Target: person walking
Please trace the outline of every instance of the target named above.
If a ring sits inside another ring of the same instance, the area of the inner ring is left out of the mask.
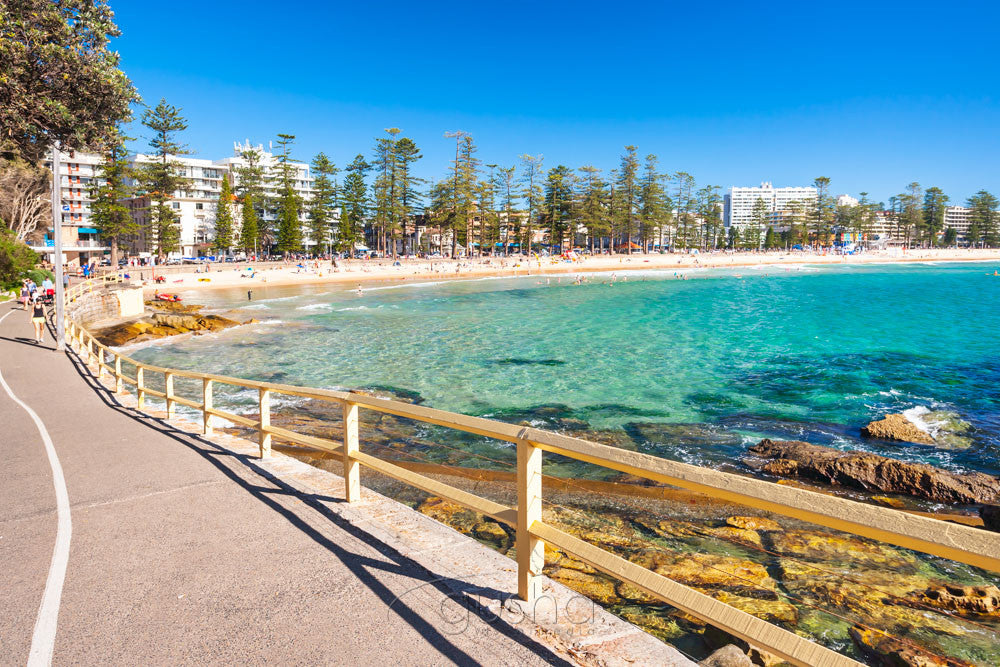
[[[31,320],[34,327],[35,339],[36,343],[43,343],[43,329],[45,321],[45,316],[44,305],[39,297],[35,296],[32,302],[31,315]]]
[[[30,294],[28,287],[28,280],[22,280],[22,284],[20,294],[21,309],[26,311],[28,309],[28,305]]]

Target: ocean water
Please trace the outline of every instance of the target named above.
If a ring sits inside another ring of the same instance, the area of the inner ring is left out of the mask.
[[[609,274],[590,274],[581,286],[564,276],[368,285],[360,296],[352,286],[255,289],[252,302],[243,290],[185,294],[186,300],[259,318],[260,323],[178,341],[166,341],[134,351],[133,357],[150,363],[314,387],[383,389],[418,398],[433,407],[547,427],[619,431],[644,452],[690,462],[740,470],[746,447],[763,437],[793,438],[845,449],[864,449],[908,460],[924,461],[956,470],[978,470],[1000,475],[1000,282],[991,263],[771,267],[619,273],[614,285]],[[858,429],[884,413],[908,410],[917,417],[929,411],[944,412],[968,424],[966,449],[864,442]],[[254,403],[250,392],[233,391],[217,400],[237,408]]]

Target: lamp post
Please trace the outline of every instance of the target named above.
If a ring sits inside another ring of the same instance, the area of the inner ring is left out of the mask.
[[[54,253],[53,262],[55,270],[55,299],[56,351],[63,351],[65,347],[64,319],[65,299],[63,280],[61,206],[61,182],[59,141],[53,145],[52,168],[53,175],[52,198],[53,228],[54,240]]]

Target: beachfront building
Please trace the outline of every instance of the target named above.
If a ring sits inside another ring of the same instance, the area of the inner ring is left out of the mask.
[[[774,188],[771,182],[763,182],[757,187],[730,187],[728,192],[724,195],[724,224],[727,229],[734,227],[741,232],[746,228],[755,224],[753,217],[753,210],[758,200],[763,200],[766,204],[769,216],[769,224],[782,224],[794,208],[796,203],[816,202],[817,192],[815,186]]]
[[[61,215],[63,263],[79,266],[101,258],[109,249],[99,237],[100,232],[91,221],[91,187],[103,184],[101,176],[102,155],[72,151],[60,152],[60,173],[56,180],[59,193]],[[35,251],[46,254],[47,261],[54,262],[54,228],[50,225],[42,231],[43,237],[31,246]],[[51,158],[45,161],[45,168],[52,169]]]
[[[252,145],[248,139],[244,143],[234,142],[233,156],[214,161],[213,165],[231,174],[233,188],[238,191],[240,184],[240,169],[249,166],[245,155],[250,151],[255,151],[259,157],[258,165],[263,168],[265,196],[272,201],[278,197],[279,177],[279,163],[274,154],[264,148],[262,144]],[[292,187],[303,203],[299,215],[299,219],[303,226],[303,242],[307,252],[325,252],[326,248],[317,248],[317,242],[309,238],[306,225],[308,221],[307,204],[314,196],[314,179],[311,175],[310,165],[299,162],[291,162],[292,174]],[[273,230],[276,226],[276,212],[273,206],[264,206],[264,219]],[[239,212],[234,216],[239,224]],[[334,223],[332,233],[336,233],[336,223]],[[238,230],[234,230],[234,235],[238,236]]]
[[[971,223],[973,209],[959,206],[951,206],[945,208],[943,229],[954,228],[957,234],[957,242],[960,244],[966,244]]]
[[[183,179],[182,187],[175,191],[167,202],[177,219],[180,231],[179,250],[170,256],[174,257],[196,257],[210,254],[210,245],[214,235],[215,208],[221,188],[222,178],[226,170],[207,159],[172,156],[168,159],[175,165],[179,176]],[[146,195],[130,199],[127,203],[140,231],[127,244],[132,254],[143,254],[155,247],[155,239],[151,238],[147,217],[151,201]],[[155,155],[137,154],[131,158],[132,168],[139,168],[159,159]]]

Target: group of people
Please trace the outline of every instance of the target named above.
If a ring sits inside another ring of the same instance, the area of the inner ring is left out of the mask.
[[[20,292],[20,299],[22,306],[22,310],[30,310],[32,323],[34,328],[34,342],[39,343],[43,342],[43,334],[45,319],[44,300],[51,300],[55,292],[55,287],[50,278],[46,277],[40,287],[30,278],[23,280]]]

